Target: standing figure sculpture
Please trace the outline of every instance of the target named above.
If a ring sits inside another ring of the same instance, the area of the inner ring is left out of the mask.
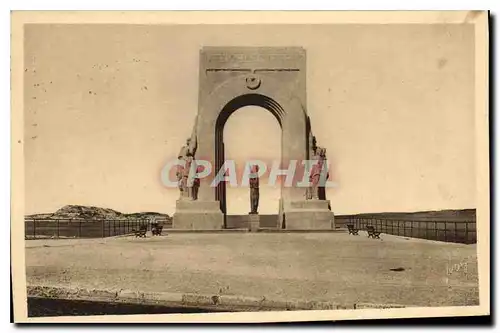
[[[259,182],[258,173],[259,169],[258,165],[253,165],[250,170],[250,176],[249,180],[250,190],[250,197],[251,209],[250,214],[258,214],[259,194]]]
[[[184,166],[183,166],[179,164],[176,169],[176,177],[180,194],[180,196],[181,200],[184,196],[185,189],[186,187],[183,181]],[[178,157],[180,161],[181,158],[182,157]]]
[[[183,184],[185,184],[185,198],[188,200],[193,200],[193,187],[194,183],[193,178],[192,179],[193,173],[192,168],[196,167],[194,166],[195,162],[193,157],[189,152],[185,159],[186,162],[183,174]]]
[[[312,166],[309,180],[312,185],[308,188],[307,195],[308,200],[314,199],[315,200],[319,200],[319,192],[320,183],[322,180],[322,174],[324,171],[324,164],[326,157],[326,149],[322,148],[318,146],[314,146],[314,154],[312,158],[313,161],[318,161]]]
[[[192,181],[191,196],[193,200],[197,200],[198,198],[198,192],[200,185],[200,179],[195,175],[193,180]],[[203,167],[200,165],[196,165],[196,174],[198,174],[202,171]],[[196,160],[193,160],[193,163],[196,164]]]
[[[320,154],[321,162],[321,168],[320,183],[318,189],[318,196],[319,200],[326,200],[326,191],[325,184],[328,179],[329,179],[329,174],[326,155],[326,148],[321,148]]]
[[[176,173],[180,195],[180,199],[195,199],[193,195],[193,186],[196,182],[189,179],[190,175],[193,175],[190,168],[195,166],[194,158],[194,154],[196,149],[196,137],[193,143],[193,138],[188,138],[185,145],[181,149],[178,155],[178,160],[184,161],[184,165],[178,165]]]
[[[188,184],[184,184],[183,180],[183,176],[185,167],[185,164],[178,164],[177,167],[176,172],[176,176],[180,193],[180,197],[181,199],[185,196],[186,186]],[[186,145],[182,146],[180,151],[178,155],[178,160],[181,161],[185,161],[186,156],[187,158],[187,154],[189,143],[189,138],[186,143]]]

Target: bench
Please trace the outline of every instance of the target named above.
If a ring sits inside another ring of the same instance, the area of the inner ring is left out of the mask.
[[[135,237],[146,237],[147,227],[147,225],[141,225],[139,229],[137,230],[133,229],[133,230]]]
[[[160,236],[162,232],[163,226],[164,225],[154,224],[153,224],[151,229],[153,237],[154,236]]]
[[[380,237],[379,237],[381,232],[376,231],[374,227],[372,226],[367,226],[366,228],[368,235],[368,237],[375,239],[375,238],[380,239]]]
[[[347,229],[348,227],[349,234],[356,235],[358,235],[358,232],[359,230],[355,228],[353,224],[347,224]]]

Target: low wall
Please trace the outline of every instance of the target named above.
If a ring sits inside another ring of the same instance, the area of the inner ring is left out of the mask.
[[[436,214],[415,213],[413,217],[411,213],[405,214],[388,213],[390,214],[372,214],[346,215],[336,216],[336,227],[347,228],[347,224],[351,224],[360,230],[365,230],[368,225],[374,226],[376,230],[383,233],[408,237],[459,243],[472,244],[477,242],[475,215],[471,214],[465,216],[461,215],[453,216],[440,216]]]
[[[97,238],[118,236],[132,233],[134,229],[139,229],[140,225],[146,224],[150,230],[149,220],[82,220],[60,219],[25,219],[25,238]],[[159,221],[164,223],[164,228],[171,227],[171,223],[169,224],[164,221]]]

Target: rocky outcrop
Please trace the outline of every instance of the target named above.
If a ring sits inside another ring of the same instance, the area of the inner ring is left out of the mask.
[[[47,219],[73,219],[96,220],[108,219],[113,220],[119,219],[128,220],[149,219],[153,217],[159,219],[170,220],[170,215],[156,212],[141,212],[126,214],[111,209],[92,206],[68,205],[61,208],[54,213],[38,214],[27,215],[26,218]]]

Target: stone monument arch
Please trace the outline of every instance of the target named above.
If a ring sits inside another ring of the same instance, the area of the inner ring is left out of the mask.
[[[297,170],[300,170],[302,161],[312,159],[311,126],[306,110],[306,54],[304,49],[299,47],[203,47],[200,52],[199,103],[198,113],[190,142],[196,142],[193,151],[194,159],[209,161],[212,168],[210,175],[199,180],[196,200],[178,200],[172,226],[177,229],[211,230],[224,229],[226,212],[226,185],[223,181],[216,187],[210,186],[225,161],[223,133],[224,126],[233,112],[245,106],[260,106],[273,114],[281,128],[281,168],[286,169],[291,160],[298,161]],[[307,200],[307,188],[298,186],[303,176],[295,176],[290,186],[284,186],[284,180],[280,182],[281,186],[280,208],[276,224],[276,228],[295,229],[333,229],[333,214],[329,208],[329,202],[324,198],[313,200]]]

